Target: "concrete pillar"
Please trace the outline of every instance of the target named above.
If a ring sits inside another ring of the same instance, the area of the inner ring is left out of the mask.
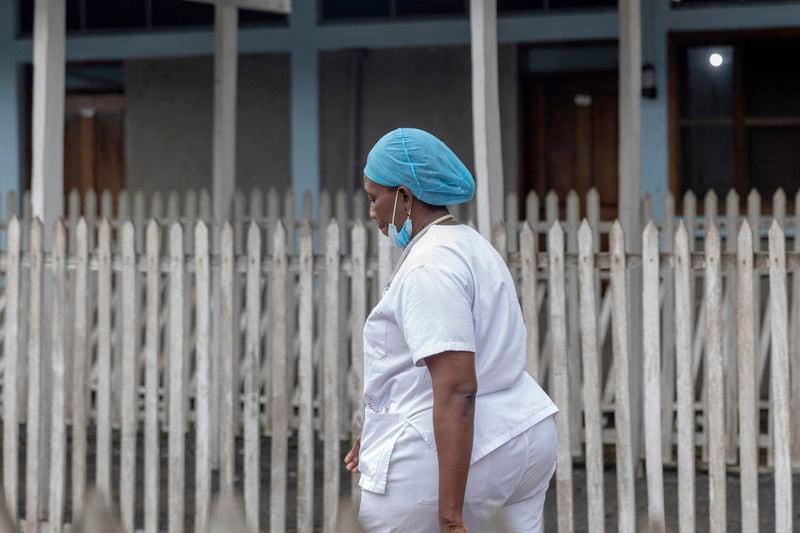
[[[477,206],[478,228],[483,237],[490,238],[492,225],[503,218],[503,205],[504,187],[501,144],[497,44],[497,19],[496,0],[471,0],[470,9],[472,72],[472,98],[474,153],[477,193]]]
[[[319,56],[317,44],[313,38],[316,22],[316,2],[309,1],[301,2],[293,2],[290,18],[291,37],[293,44],[291,55],[291,152],[292,188],[295,193],[295,212],[299,214],[303,212],[303,193],[310,190],[313,198],[315,216],[319,206],[320,179],[320,151],[319,138],[320,134],[319,113]]]
[[[619,153],[619,217],[625,233],[627,252],[640,253],[642,248],[641,199],[641,81],[642,49],[640,0],[619,0],[619,130],[620,134]],[[628,273],[630,327],[629,331],[632,440],[634,457],[638,459],[641,446],[643,347],[641,312],[642,306],[642,282],[640,269],[631,269]]]
[[[48,251],[52,248],[53,229],[55,222],[63,216],[64,206],[63,181],[64,115],[65,81],[65,41],[66,23],[65,0],[36,0],[34,9],[33,60],[34,67],[32,129],[32,200],[33,216],[41,219],[44,225],[44,248]],[[49,496],[48,485],[49,460],[48,445],[51,425],[50,412],[47,408],[51,401],[51,333],[49,327],[43,327],[41,336],[42,370],[41,426],[42,446],[38,451],[40,463],[40,513],[47,509]],[[52,278],[45,275],[42,296],[43,310],[52,309],[54,296]]]
[[[63,159],[64,125],[65,61],[65,0],[35,0],[33,48],[34,62],[32,140],[32,200],[33,216],[41,218],[44,224],[45,245],[48,249],[51,243],[53,224],[63,213]]]
[[[215,10],[214,108],[213,137],[213,169],[212,173],[213,205],[214,219],[220,222],[227,220],[229,216],[235,188],[236,164],[236,112],[237,90],[238,38],[238,8],[231,5],[217,4]]]

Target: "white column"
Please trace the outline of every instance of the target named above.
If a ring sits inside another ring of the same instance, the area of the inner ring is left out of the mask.
[[[472,96],[474,155],[477,191],[477,206],[478,228],[483,237],[490,238],[492,225],[503,217],[503,204],[504,186],[502,160],[499,97],[497,35],[496,0],[470,0],[470,15],[472,63]]]
[[[641,109],[641,37],[640,0],[619,0],[619,21],[620,26],[619,49],[619,123],[620,133],[619,156],[619,205],[621,222],[627,234],[634,230],[637,235],[641,231],[640,204],[641,161],[640,157]],[[632,235],[627,235],[630,243],[639,243],[636,249],[640,248],[641,234],[635,239],[631,239]]]
[[[217,4],[215,16],[214,106],[213,145],[213,172],[212,176],[214,220],[221,222],[227,220],[229,216],[236,182],[236,127],[238,44],[238,7],[226,4]]]
[[[63,154],[64,132],[65,56],[65,35],[66,29],[65,0],[36,0],[34,11],[33,59],[34,69],[33,93],[32,154],[32,201],[33,215],[40,218],[44,225],[44,248],[49,251],[52,245],[53,225],[63,214]],[[49,448],[50,416],[49,406],[51,401],[50,381],[51,343],[50,328],[44,327],[42,331],[41,347],[43,392],[41,420],[42,447],[38,450],[40,463],[40,509],[43,513],[48,505]],[[43,290],[43,309],[48,310],[54,305],[52,278],[46,275]]]
[[[49,250],[54,222],[63,214],[63,159],[65,68],[65,0],[35,0],[33,54],[34,58],[32,148],[32,199],[33,215],[41,218],[44,224],[45,245]]]
[[[641,197],[641,141],[641,59],[642,55],[640,0],[619,0],[619,152],[619,177],[618,181],[619,217],[625,233],[627,252],[640,253],[642,248]],[[634,451],[634,457],[638,458],[641,445],[641,409],[643,360],[642,327],[641,270],[630,270],[628,276],[630,313],[631,321],[629,330],[630,354],[632,443]]]

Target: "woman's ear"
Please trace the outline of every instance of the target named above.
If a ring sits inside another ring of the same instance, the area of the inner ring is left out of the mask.
[[[409,190],[404,186],[400,186],[399,189],[402,200],[407,203],[409,208],[413,205],[413,196]]]

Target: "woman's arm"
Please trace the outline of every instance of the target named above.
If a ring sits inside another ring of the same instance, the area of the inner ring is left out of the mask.
[[[439,468],[439,520],[442,531],[467,531],[463,527],[462,513],[473,442],[473,431],[475,400],[477,389],[477,381],[474,362],[474,353],[449,351],[425,359],[432,380],[433,396],[433,421]]]

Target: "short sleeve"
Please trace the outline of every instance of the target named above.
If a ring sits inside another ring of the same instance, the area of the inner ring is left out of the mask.
[[[472,305],[474,290],[471,281],[458,273],[438,266],[424,265],[415,268],[404,277],[400,291],[400,298],[397,318],[400,323],[406,343],[416,366],[422,366],[426,357],[448,351],[476,352]]]

